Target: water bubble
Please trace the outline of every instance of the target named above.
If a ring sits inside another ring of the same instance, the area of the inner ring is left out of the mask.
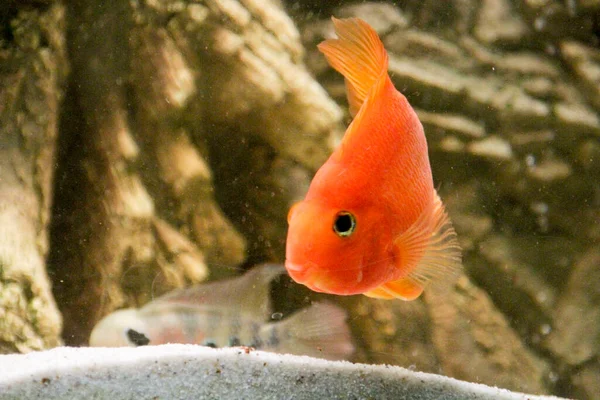
[[[537,31],[542,31],[545,27],[547,22],[545,18],[546,17],[539,17],[534,20],[534,29]]]
[[[272,314],[271,317],[272,320],[281,320],[283,317],[283,313],[279,312],[276,312]]]
[[[534,155],[530,154],[528,154],[525,158],[525,162],[528,167],[532,167],[535,166],[536,162],[536,159]]]
[[[531,204],[530,205],[530,209],[535,213],[541,215],[547,214],[549,207],[547,203],[541,202],[535,202]]]
[[[540,327],[540,333],[545,336],[549,334],[550,333],[552,329],[550,325],[551,324],[542,324]]]
[[[412,364],[408,366],[408,369],[412,371],[415,371],[416,369],[416,365],[414,364]]]

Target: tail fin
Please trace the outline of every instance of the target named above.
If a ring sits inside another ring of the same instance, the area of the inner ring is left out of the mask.
[[[299,311],[290,317],[278,323],[274,323],[263,326],[266,331],[262,334],[270,336],[276,330],[282,339],[278,345],[273,350],[282,353],[305,355],[333,360],[348,359],[354,351],[350,330],[346,322],[346,311],[328,302],[318,302],[309,307]]]
[[[388,63],[387,53],[376,32],[364,21],[358,18],[338,19],[332,17],[338,39],[328,39],[318,45],[319,50],[324,54],[330,65],[346,78],[346,85],[351,116],[355,116],[371,90],[382,76],[387,73]]]

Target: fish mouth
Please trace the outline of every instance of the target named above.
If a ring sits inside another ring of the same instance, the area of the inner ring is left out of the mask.
[[[296,282],[303,285],[316,292],[323,293],[336,293],[336,291],[330,288],[331,284],[328,274],[324,273],[318,269],[318,265],[310,262],[306,265],[300,265],[286,260],[285,266],[291,278]]]
[[[314,291],[322,293],[331,293],[331,291],[327,290],[328,286],[327,281],[327,276],[320,271],[319,272],[318,264],[308,261],[302,264],[297,264],[290,261],[287,259],[285,265],[291,278],[296,282],[305,286]]]
[[[323,293],[333,293],[329,290],[327,286],[323,280],[315,279],[317,280],[314,280],[309,284],[306,285],[312,290],[316,292]]]
[[[288,271],[299,272],[305,271],[307,268],[294,263],[288,260],[285,261],[285,266]]]
[[[320,268],[318,264],[308,261],[301,264],[295,263],[289,260],[284,263],[290,277],[296,282],[303,285],[316,292],[341,295],[350,295],[359,294],[364,292],[362,284],[365,278],[362,266],[361,267],[346,271],[354,279],[340,281],[332,276],[332,272],[325,271]]]
[[[298,283],[306,285],[307,280],[310,275],[310,270],[314,267],[310,265],[308,266],[296,264],[286,259],[285,266],[291,278]]]

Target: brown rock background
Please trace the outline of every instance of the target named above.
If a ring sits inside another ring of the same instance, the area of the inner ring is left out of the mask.
[[[0,7],[3,30],[0,36],[0,353],[33,351],[60,345],[61,316],[52,294],[44,260],[48,252],[48,226],[51,216],[52,188],[54,172],[54,162],[59,120],[58,116],[68,69],[64,32],[65,28],[65,8],[57,3],[40,8],[25,6],[18,10],[8,5]]]
[[[378,301],[359,296],[334,299],[347,308],[358,349],[355,361],[393,364],[517,390],[589,399],[598,398],[600,377],[600,182],[600,1],[591,0],[473,0],[384,2],[243,0],[31,1],[10,1],[0,4],[0,340],[0,352],[23,352],[66,344],[82,345],[100,317],[121,306],[139,305],[170,289],[240,272],[240,266],[283,260],[287,209],[304,194],[313,174],[332,150],[348,122],[342,78],[328,67],[314,45],[334,33],[328,16],[360,16],[376,27],[389,51],[391,77],[419,113],[427,134],[435,179],[461,239],[466,273],[448,294],[431,290],[421,299],[411,303]],[[275,303],[284,313],[320,297],[288,281],[275,286]]]

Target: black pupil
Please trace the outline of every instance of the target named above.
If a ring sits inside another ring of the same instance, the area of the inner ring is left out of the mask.
[[[346,233],[350,232],[353,228],[353,221],[351,215],[347,214],[341,214],[339,215],[338,215],[335,221],[335,231],[339,233]]]

